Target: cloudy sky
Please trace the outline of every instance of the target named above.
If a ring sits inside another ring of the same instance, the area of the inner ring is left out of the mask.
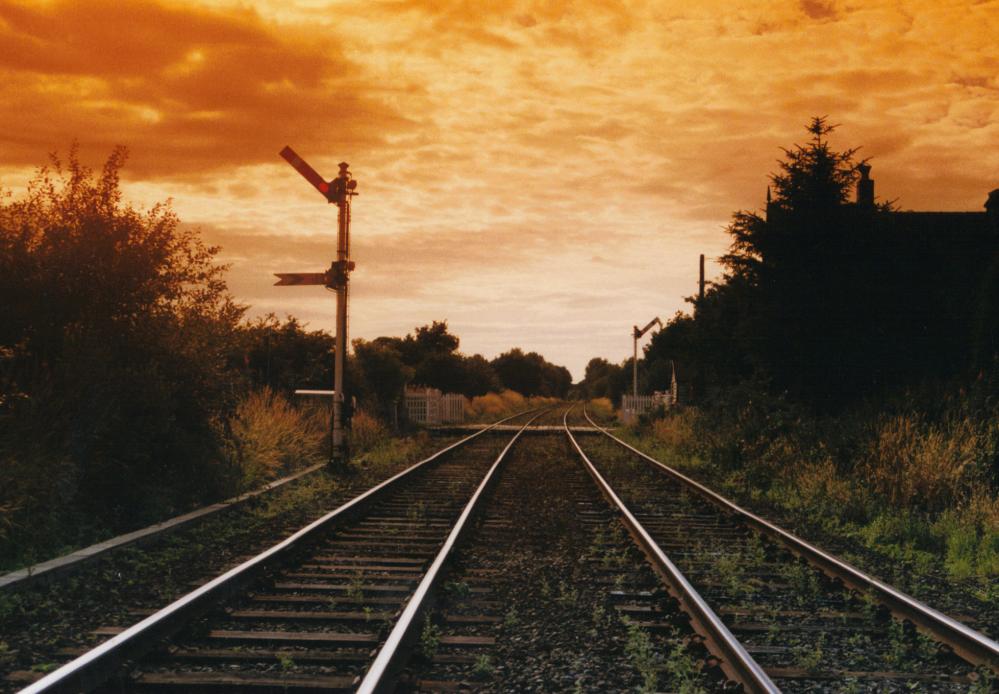
[[[231,265],[230,288],[252,313],[295,314],[317,328],[333,329],[332,296],[318,287],[273,288],[273,271],[322,271],[334,254],[336,211],[277,155],[288,144],[329,178],[346,159],[359,182],[353,213],[352,337],[398,336],[435,319],[447,319],[465,351],[491,357],[512,346],[539,351],[578,377],[592,355],[619,361],[631,353],[630,326],[676,313],[696,288],[698,253],[707,254],[709,277],[720,272],[712,260],[726,250],[725,224],[736,209],[759,209],[781,148],[807,139],[802,126],[815,114],[840,124],[832,144],[870,156],[878,195],[910,210],[979,210],[999,175],[999,2],[802,0],[798,2],[738,0],[611,2],[604,0],[309,0],[169,2],[114,0],[0,2],[0,185],[16,193],[52,150],[65,152],[75,138],[85,162],[98,167],[116,143],[132,152],[123,176],[129,198],[145,206],[170,197],[184,222],[197,225]]]

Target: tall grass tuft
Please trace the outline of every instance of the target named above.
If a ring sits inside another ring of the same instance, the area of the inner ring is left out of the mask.
[[[866,482],[893,506],[939,512],[954,507],[968,496],[976,484],[983,484],[979,459],[986,446],[985,432],[977,424],[966,419],[955,419],[939,424],[929,424],[915,414],[890,416],[879,423],[876,433],[867,450],[861,470]]]
[[[351,419],[351,433],[350,442],[353,453],[361,454],[371,450],[389,439],[390,433],[386,426],[378,419],[363,411],[357,411]]]
[[[614,410],[613,405],[610,399],[605,397],[591,399],[587,403],[587,408],[590,413],[596,420],[605,421],[611,421],[614,417]]]
[[[246,396],[239,404],[229,423],[227,442],[229,462],[237,470],[239,490],[252,488],[300,468],[322,462],[326,434],[322,418],[309,415],[293,406],[281,395],[265,387]]]

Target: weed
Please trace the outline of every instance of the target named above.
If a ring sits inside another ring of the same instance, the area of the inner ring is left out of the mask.
[[[626,653],[642,679],[641,692],[656,692],[658,681],[658,670],[662,659],[655,653],[650,637],[639,625],[623,616],[622,621],[626,627],[628,636],[625,648]]]
[[[504,619],[503,623],[505,627],[510,628],[515,627],[519,622],[519,617],[515,608],[516,607],[511,606],[504,615]]]
[[[744,548],[744,557],[747,563],[757,566],[764,564],[766,561],[766,549],[760,535],[756,533],[752,533]]]
[[[407,519],[412,522],[414,522],[422,518],[425,512],[425,503],[421,500],[412,502],[407,508]]]
[[[424,625],[421,631],[419,646],[420,653],[427,659],[431,659],[436,653],[439,646],[440,638],[441,634],[440,629],[432,620],[428,613],[424,620]]]
[[[459,599],[468,597],[471,593],[471,589],[468,583],[463,581],[450,581],[445,584],[444,589],[447,594],[454,598],[458,598]]]
[[[372,607],[367,605],[363,607],[363,612],[365,616],[365,622],[369,622],[374,611]]]
[[[592,613],[592,621],[594,626],[598,627],[603,624],[604,620],[606,617],[606,610],[603,604],[598,602],[594,607]]]
[[[795,648],[796,664],[801,668],[807,671],[812,672],[817,671],[824,657],[824,650],[825,637],[823,633],[818,639],[814,646],[802,645]]]
[[[753,591],[744,579],[741,556],[724,554],[716,560],[715,567],[716,574],[721,582],[725,585],[726,590],[734,597],[742,595],[744,593]]]
[[[674,629],[670,642],[670,652],[665,663],[665,672],[669,675],[671,687],[681,694],[702,694],[707,691],[702,680],[701,666],[695,657],[690,652],[686,645]]]
[[[973,675],[973,681],[968,690],[968,694],[992,694],[995,690],[995,686],[997,683],[997,678],[988,668],[982,667],[977,670]]]
[[[492,676],[495,672],[495,667],[488,655],[482,654],[475,661],[472,672],[473,676],[477,679],[486,679]]]
[[[293,658],[287,655],[281,655],[279,660],[279,664],[282,670],[287,671],[292,669],[296,666]]]
[[[800,561],[793,561],[781,567],[781,573],[788,581],[796,593],[798,603],[804,605],[812,598],[821,593],[821,585],[815,571],[808,565]]]
[[[562,607],[570,607],[575,606],[578,599],[578,592],[576,588],[571,586],[564,581],[560,581],[559,588],[559,594],[556,600]]]
[[[356,575],[351,579],[346,592],[346,596],[351,602],[358,603],[363,601],[364,596],[362,579],[360,575]]]
[[[889,643],[889,650],[884,657],[887,662],[892,664],[898,666],[905,662],[909,652],[909,646],[907,642],[905,630],[903,623],[894,619],[890,621],[888,633]]]

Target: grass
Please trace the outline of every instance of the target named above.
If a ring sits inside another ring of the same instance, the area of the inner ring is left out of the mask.
[[[914,411],[885,413],[854,412],[831,418],[810,417],[789,406],[763,402],[749,406],[728,417],[687,407],[625,435],[667,463],[697,474],[743,501],[784,509],[794,517],[831,533],[852,536],[888,555],[924,567],[942,563],[951,577],[989,581],[999,576],[999,495],[989,479],[999,453],[999,412],[983,408],[971,414],[956,407],[931,417]]]
[[[656,692],[659,676],[659,670],[662,663],[662,657],[656,652],[648,633],[637,624],[625,617],[621,617],[627,632],[627,640],[625,646],[626,654],[642,680],[641,692]]]

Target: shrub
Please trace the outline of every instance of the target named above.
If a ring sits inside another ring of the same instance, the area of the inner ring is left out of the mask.
[[[230,462],[238,472],[238,485],[240,489],[251,488],[299,468],[322,462],[326,432],[319,417],[310,417],[290,404],[284,397],[266,387],[248,395],[237,405],[235,413],[229,423],[229,448]]]
[[[674,449],[679,453],[692,455],[699,451],[701,442],[697,429],[700,412],[695,408],[684,408],[669,414],[665,417],[652,423],[652,431],[653,437],[667,446]]]
[[[614,416],[614,410],[613,405],[610,399],[606,397],[600,397],[588,401],[587,406],[588,411],[595,420],[612,420]]]

